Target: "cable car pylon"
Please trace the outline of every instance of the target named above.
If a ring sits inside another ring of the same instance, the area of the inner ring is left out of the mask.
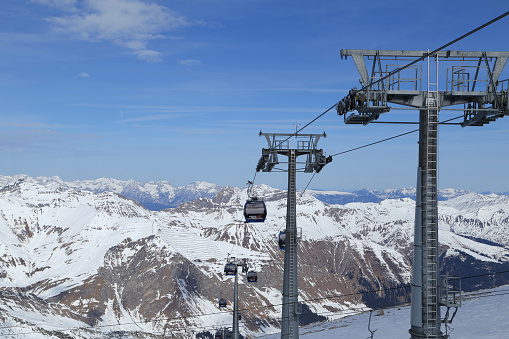
[[[322,150],[317,148],[317,143],[321,137],[326,137],[326,134],[278,134],[264,133],[260,131],[259,136],[264,136],[268,143],[269,148],[262,150],[262,154],[255,171],[271,172],[275,170],[288,173],[287,213],[284,246],[285,253],[284,268],[283,291],[282,320],[281,339],[294,339],[299,338],[299,316],[302,312],[302,305],[298,302],[297,247],[296,200],[296,175],[298,171],[307,173],[318,172],[333,158],[326,158]],[[292,138],[296,139],[296,147],[290,147],[288,140]],[[287,169],[280,169],[275,166],[284,163],[288,163]],[[302,155],[306,155],[306,162],[300,162],[296,160]],[[286,156],[288,160],[284,162],[279,161],[279,155]],[[304,165],[298,169],[297,165]]]
[[[242,273],[247,273],[247,282],[257,282],[258,277],[256,272],[249,269],[248,258],[237,259],[237,258],[228,256],[226,266],[225,264],[224,273],[228,276],[235,275],[234,284],[234,295],[233,324],[232,329],[233,335],[233,339],[240,339],[239,326],[239,320],[241,320],[238,303],[238,270],[239,266],[242,270]]]
[[[438,119],[440,110],[445,106],[463,105],[464,119],[460,126],[482,126],[505,116],[509,115],[509,80],[498,80],[509,57],[509,52],[437,50],[433,52],[396,50],[368,50],[342,49],[341,57],[352,57],[361,77],[361,82],[366,86],[359,90],[353,88],[337,105],[337,113],[344,116],[345,124],[360,124],[367,125],[375,122],[382,114],[390,111],[389,103],[406,106],[419,110],[419,139],[414,238],[414,248],[412,274],[412,290],[410,330],[411,339],[445,339],[449,336],[441,331],[441,324],[448,322],[448,310],[445,319],[441,318],[441,306],[458,308],[461,304],[454,299],[461,294],[455,289],[441,291],[440,282],[438,238]],[[446,60],[451,67],[447,69],[445,90],[439,90],[439,59]],[[423,66],[427,72],[426,90],[422,88],[421,74]],[[412,58],[416,60],[406,65],[396,65],[396,61],[404,61]],[[371,74],[366,66],[366,61],[372,61]],[[425,60],[427,65],[416,64]],[[352,110],[358,112],[349,114]]]

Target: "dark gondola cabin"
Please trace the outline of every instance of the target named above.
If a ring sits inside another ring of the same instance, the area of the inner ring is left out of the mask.
[[[227,263],[225,266],[225,267],[224,271],[227,276],[230,275],[236,275],[237,273],[237,265],[234,263]]]
[[[219,300],[219,308],[225,308],[227,304],[227,303],[226,299],[222,298],[220,299]]]
[[[242,318],[240,311],[238,314],[238,319],[239,321],[243,319]]]
[[[214,338],[217,339],[222,339],[222,335],[221,332],[216,332]]]
[[[286,233],[285,231],[281,231],[279,234],[278,240],[279,248],[283,250],[285,249],[286,237]]]
[[[257,272],[253,271],[251,271],[247,273],[247,281],[250,282],[257,282]]]
[[[245,204],[244,209],[244,213],[245,221],[248,222],[264,222],[267,215],[267,212],[266,207],[264,202],[260,200],[248,200]]]

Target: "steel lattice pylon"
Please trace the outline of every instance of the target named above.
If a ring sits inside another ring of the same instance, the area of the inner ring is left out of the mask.
[[[315,171],[319,172],[331,159],[325,157],[322,150],[317,148],[317,144],[320,137],[325,137],[325,134],[269,134],[260,132],[260,136],[265,136],[269,146],[269,149],[262,149],[262,156],[258,162],[257,171],[269,172],[276,170],[283,172],[288,172],[288,186],[287,201],[285,254],[283,288],[282,322],[281,339],[299,339],[299,317],[302,307],[298,300],[297,247],[298,237],[296,215],[296,172],[301,171],[309,173]],[[287,156],[288,167],[286,170],[276,168],[277,164],[284,163],[279,161],[279,155]],[[297,158],[302,155],[307,155],[306,162],[299,163]],[[296,147],[291,147],[288,142],[292,138],[296,139]],[[297,164],[303,164],[304,168],[298,168]]]
[[[442,321],[440,311],[441,300],[438,244],[438,113],[442,107],[458,105],[463,105],[463,121],[460,126],[480,126],[492,122],[509,114],[509,80],[499,81],[499,77],[509,57],[509,52],[439,51],[432,55],[425,51],[351,50],[344,49],[340,51],[342,57],[352,56],[361,76],[361,82],[364,86],[359,92],[355,87],[337,105],[337,113],[344,116],[345,123],[365,125],[376,122],[380,115],[390,111],[389,103],[406,106],[419,110],[419,161],[417,175],[417,184],[412,281],[412,307],[410,332],[412,339],[431,338],[443,339],[447,337],[441,331]],[[438,59],[453,63],[447,70],[445,91],[438,91]],[[427,61],[427,90],[422,90],[422,65],[417,64],[416,59]],[[394,64],[398,60],[412,61],[412,67]],[[431,72],[430,59],[434,59],[436,73]],[[372,61],[371,73],[366,66],[366,61]],[[358,113],[347,114],[354,110]],[[455,303],[457,308],[461,303]]]

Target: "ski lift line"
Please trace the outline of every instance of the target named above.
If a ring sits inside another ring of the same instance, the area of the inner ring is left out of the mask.
[[[336,315],[334,314],[348,315],[352,314],[353,315],[361,313],[368,311],[377,310],[384,310],[382,309],[372,309],[365,307],[361,307],[357,308],[347,308],[339,312],[319,312],[315,314],[320,315]],[[197,330],[215,329],[224,327],[224,325],[212,325],[208,326],[204,326],[188,327],[188,329]],[[248,318],[242,321],[244,323],[239,325],[245,328],[247,323],[257,323],[253,320]],[[29,334],[40,333],[38,332],[28,332],[26,333],[20,333],[6,334],[2,333],[2,335],[10,335]],[[81,327],[80,328],[64,329],[60,331],[80,330],[89,329],[87,328]],[[502,294],[494,295],[480,296],[477,298],[486,297],[497,296]],[[128,323],[122,323],[118,324],[114,324],[120,326],[124,325],[128,325]],[[12,326],[8,328],[20,327],[21,328],[24,326]],[[95,327],[101,327],[100,325]],[[110,326],[115,326],[113,325],[107,325]],[[508,292],[504,294],[509,294]]]
[[[410,288],[412,285],[401,285],[401,286],[385,288],[374,290],[362,291],[346,294],[336,295],[332,295],[323,297],[306,299],[302,299],[301,302],[317,301],[345,297],[349,296],[362,295],[372,293],[377,293],[387,291],[394,291],[394,290]],[[279,307],[284,305],[284,303],[280,303],[276,304],[268,304],[268,305],[239,309],[239,311],[250,311],[259,309]],[[491,275],[495,275],[509,273],[509,270],[505,271],[493,272],[471,276],[461,277],[461,279],[477,278],[490,276]],[[221,314],[221,312],[217,312],[215,313],[204,314],[202,315],[186,316],[174,318],[169,318],[166,320],[178,320],[216,314]],[[110,326],[114,326],[119,324],[109,325]]]
[[[301,192],[300,198],[302,198],[302,197],[310,184],[317,172],[315,171],[313,174],[313,175],[306,186],[302,193]]]
[[[399,289],[411,287],[411,285],[402,285],[404,286],[367,291],[361,291],[359,292],[341,295],[335,295],[317,298],[301,300],[304,301],[315,301],[340,297],[359,295],[365,294]],[[223,314],[220,312],[215,312],[213,313],[201,314],[190,316],[186,316],[173,318],[159,319],[168,321],[175,320],[179,320],[198,317],[202,316]],[[149,321],[132,321],[134,322],[111,324],[113,325],[103,325],[95,326],[96,328],[137,324],[140,323],[146,323]],[[509,273],[509,271],[501,271],[499,272],[494,272],[472,276],[464,277],[461,279],[467,279],[471,278],[484,277],[498,274]],[[241,309],[238,311],[248,311],[256,309],[277,307],[278,306],[283,306],[283,303],[279,304],[271,304],[263,306],[248,308]],[[64,331],[88,329],[84,327],[74,327],[76,328],[62,329]],[[0,329],[19,328],[23,326],[3,326],[5,327],[0,327]],[[486,293],[487,292],[482,292],[479,294]],[[508,295],[509,293],[503,293]],[[496,294],[499,295],[504,295],[502,294]]]
[[[411,131],[410,131],[397,135],[384,139],[371,143],[351,149],[331,155],[333,157],[339,155],[341,155],[347,153],[367,147],[397,138],[413,133],[420,131],[418,130],[420,129],[416,129]],[[459,116],[437,123],[440,124],[445,124],[449,122],[450,121],[463,117],[464,116]]]
[[[300,132],[313,123],[327,113],[338,105],[338,103],[335,103],[335,104],[308,123],[294,133],[289,136],[284,140],[282,141],[276,146],[274,147],[277,148],[294,136],[297,136],[299,132]],[[275,149],[274,148],[270,148],[273,149]]]
[[[488,108],[450,108],[442,107],[441,106],[440,111],[459,111],[478,112],[476,111],[485,112],[496,112],[500,111],[498,109]],[[408,107],[387,107],[391,110],[419,110],[419,111],[423,110],[427,111],[428,110],[436,110],[436,108]],[[375,123],[375,121],[373,121],[369,123]],[[508,78],[507,80],[503,80],[505,81],[509,80]],[[397,122],[392,122],[395,123]]]
[[[372,293],[376,293],[388,291],[394,291],[394,290],[410,288],[411,284],[409,285],[403,285],[395,287],[384,288],[375,290],[362,291],[346,294],[336,295],[332,295],[323,297],[306,299],[302,299],[301,302],[317,301],[337,298],[350,296],[361,295]],[[509,273],[509,269],[505,271],[493,272],[471,276],[461,277],[461,279],[477,278],[490,276],[491,275],[495,275]],[[239,311],[250,311],[260,309],[277,307],[285,305],[283,303],[276,304],[268,304],[268,305],[239,309]],[[199,316],[212,315],[210,314],[205,314],[203,315],[197,315],[185,317],[172,318],[168,318],[168,320],[177,320],[197,317]],[[211,314],[222,314],[217,312]],[[114,325],[108,325],[111,326],[116,326]]]
[[[343,315],[346,313],[342,311],[351,311],[354,313],[358,313],[360,310],[362,314],[363,311],[375,311],[386,310],[387,308],[377,308],[360,307],[356,308],[347,308],[339,312],[340,311],[336,312],[328,311],[315,313],[318,315],[339,315],[339,314]],[[463,300],[470,299],[474,299],[487,297],[491,297],[505,295],[509,295],[509,290],[503,290],[507,292],[503,293],[491,294],[488,294],[492,292],[484,292],[483,291],[463,296]],[[392,306],[388,308],[394,308],[396,306]]]
[[[487,276],[500,274],[509,273],[509,270],[504,271],[494,272],[487,273],[476,275],[463,277],[459,277],[464,280],[464,279],[468,279],[481,277],[485,277]]]
[[[501,15],[478,27],[472,30],[450,42],[430,52],[426,53],[421,57],[404,66],[403,66],[392,71],[385,76],[371,83],[356,91],[356,93],[364,90],[392,76],[397,73],[398,73],[407,68],[429,57],[434,55],[438,52],[469,36],[486,27],[496,22],[509,15],[509,10]]]
[[[397,289],[410,288],[412,285],[401,285],[401,286],[385,288],[376,290],[361,291],[347,294],[337,295],[333,295],[317,298],[305,299],[301,300],[302,302],[315,301],[330,299],[349,296],[362,295],[370,293],[374,293],[397,290]],[[207,313],[188,316],[183,316],[171,318],[160,318],[159,320],[173,321],[182,320],[199,317],[223,314],[225,312],[210,312],[212,313]],[[151,322],[151,319],[146,321],[137,321],[107,325],[100,325],[94,326],[94,328],[102,328],[107,327],[140,324]],[[475,275],[471,276],[460,277],[461,279],[480,278],[495,275],[509,273],[509,269],[505,271],[501,271]],[[278,307],[283,306],[283,302],[278,304],[272,304],[261,306],[239,309],[239,311],[250,311],[258,309]],[[93,327],[72,327],[73,328],[61,329],[59,331],[84,330],[88,330]],[[19,328],[24,328],[24,326],[16,325],[14,326],[6,326],[0,327],[0,329]],[[479,294],[484,294],[488,292],[479,292]],[[39,332],[30,332],[34,334]],[[350,310],[348,308],[344,310]]]
[[[340,312],[320,312],[316,314],[321,315],[327,315],[342,314],[340,315],[357,314],[362,313],[368,311],[372,311],[385,310],[383,309],[373,309],[365,307],[351,308],[353,307],[344,309]],[[509,290],[507,293],[489,294],[491,292],[480,292],[471,294],[465,297],[473,296],[477,298],[490,297],[504,295],[509,294]],[[211,325],[209,326],[201,326],[189,327],[190,329],[197,330],[199,329],[202,330],[212,329],[213,330],[224,327],[224,325]],[[40,333],[38,332],[28,332],[24,333],[20,333],[6,334],[2,333],[2,335],[9,335],[13,336],[23,334],[30,335],[28,334]],[[84,329],[90,329],[88,328],[80,327],[78,328],[65,329],[61,331],[77,330]],[[11,326],[7,327],[0,327],[0,329],[5,329],[18,327],[21,328],[24,326]],[[253,323],[253,320],[248,318],[242,323]],[[120,323],[122,324],[109,325],[107,326],[123,325],[132,324],[130,323]],[[494,272],[487,275],[502,273],[507,273],[505,272]],[[239,310],[239,311],[252,310],[249,308]],[[246,327],[246,325],[240,324],[241,327]],[[479,277],[486,276],[486,275],[479,275]],[[102,326],[95,326],[98,327],[104,327]],[[476,275],[471,277],[477,277]],[[469,276],[464,278],[470,278]],[[171,318],[166,320],[172,320]],[[189,317],[183,317],[186,318],[191,318]],[[149,322],[147,321],[142,323]],[[482,295],[487,294],[489,295]]]
[[[351,313],[356,314],[363,313],[369,311],[371,312],[374,311],[386,310],[387,308],[380,308],[358,307],[349,307],[337,312],[328,311],[320,312],[315,313],[318,315],[347,315]],[[500,293],[494,294],[497,292],[483,292],[473,293],[467,296],[464,296],[463,299],[470,299],[490,297],[505,295],[509,295],[509,290],[505,290],[504,289],[505,293]],[[393,306],[388,308],[394,308]]]
[[[472,30],[459,37],[448,43],[430,52],[426,53],[421,57],[413,61],[406,65],[396,69],[392,71],[385,76],[365,86],[360,89],[355,91],[355,93],[362,91],[388,78],[421,61],[430,56],[432,56],[438,52],[469,36],[486,27],[496,22],[509,15],[509,10],[499,16]],[[293,134],[279,144],[278,147],[292,137],[296,135],[338,105],[337,103],[305,125]]]
[[[234,250],[236,245],[237,245],[236,242],[234,243],[232,243],[232,247],[230,251],[227,255],[227,264],[231,255],[232,256]],[[235,228],[238,226],[235,223]],[[236,228],[235,231],[236,233],[237,231],[237,230]],[[235,241],[237,240],[236,238]]]
[[[476,299],[481,298],[498,296],[507,295],[509,294],[509,290],[503,290],[505,291],[500,291],[498,292],[503,292],[505,293],[487,292],[480,292],[477,294],[471,294],[462,296],[463,301],[464,300],[471,299]]]
[[[414,130],[404,133],[388,138],[371,143],[361,146],[348,150],[331,155],[331,156],[335,157],[334,156],[340,155],[351,152],[357,150],[377,144],[394,139],[400,137],[419,131],[419,129],[415,129],[417,130]]]
[[[254,185],[257,174],[257,171],[255,171],[254,176],[252,181],[248,181],[248,191],[247,193],[249,197],[250,188],[251,189]]]

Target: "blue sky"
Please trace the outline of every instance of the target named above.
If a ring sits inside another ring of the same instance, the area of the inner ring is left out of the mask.
[[[358,85],[359,76],[352,59],[340,60],[340,49],[433,50],[507,11],[506,0],[484,2],[472,1],[429,1],[418,5],[407,1],[368,1],[358,2],[328,1],[118,0],[4,0],[0,9],[0,151],[1,175],[59,176],[65,180],[111,177],[124,180],[168,180],[177,186],[200,180],[226,185],[241,186],[252,179],[264,142],[257,132],[292,133],[297,125],[303,126],[344,97],[350,88]],[[440,131],[440,186],[485,191],[509,191],[507,176],[509,116],[484,127],[443,126]],[[337,157],[311,183],[310,188],[348,191],[367,187],[379,189],[415,186],[417,160],[417,133]],[[367,126],[346,125],[333,109],[302,132],[328,134],[319,144],[327,154],[333,154],[414,129],[413,125],[372,124]],[[507,17],[449,48],[460,50],[507,51],[509,21]],[[256,183],[286,188],[286,173],[258,173]],[[387,120],[417,120],[417,111],[387,113]],[[298,174],[298,187],[305,187],[312,175]],[[441,116],[444,120],[457,113],[445,112]],[[509,78],[508,65],[500,79]]]

